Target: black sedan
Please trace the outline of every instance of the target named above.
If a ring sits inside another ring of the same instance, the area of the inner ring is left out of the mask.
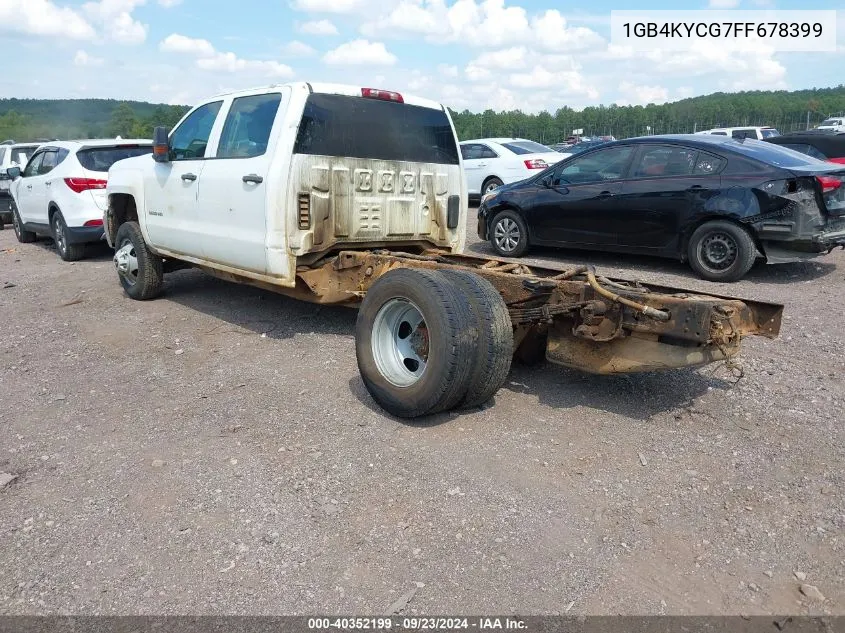
[[[773,264],[808,259],[845,245],[845,168],[759,140],[697,135],[667,135],[616,141],[568,158],[526,180],[499,187],[482,198],[478,216],[478,234],[502,256],[519,257],[532,245],[560,246],[671,257],[687,261],[702,278],[715,281],[736,281],[744,276],[759,256]]]

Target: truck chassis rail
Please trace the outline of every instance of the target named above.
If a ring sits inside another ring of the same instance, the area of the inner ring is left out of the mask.
[[[315,303],[355,306],[362,301],[370,287],[387,272],[399,268],[440,271],[457,270],[473,273],[489,281],[504,300],[514,331],[514,355],[527,363],[542,360],[596,374],[624,373],[699,366],[733,359],[739,353],[743,337],[751,335],[775,338],[780,332],[783,305],[694,292],[688,290],[597,276],[589,265],[560,270],[430,250],[417,253],[382,250],[335,252],[312,264],[298,267],[296,288],[284,288],[210,268],[204,270],[219,277],[263,287]]]

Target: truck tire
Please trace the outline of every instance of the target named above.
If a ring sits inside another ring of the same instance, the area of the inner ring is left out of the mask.
[[[469,408],[481,406],[492,398],[504,383],[509,373],[513,356],[513,328],[507,307],[501,295],[489,281],[474,273],[450,270],[441,272],[452,284],[458,287],[467,298],[479,331],[475,358],[472,363],[466,394],[458,407]]]
[[[21,243],[32,243],[36,241],[36,233],[23,229],[23,224],[20,218],[18,210],[14,201],[12,201],[11,206],[12,218],[14,231],[18,241]]]
[[[163,282],[163,263],[161,258],[150,251],[145,242],[138,223],[133,221],[123,223],[119,228],[115,238],[115,250],[114,261],[121,284],[129,297],[136,300],[146,300],[154,298],[160,293]]]
[[[357,362],[364,384],[376,402],[389,413],[397,417],[411,418],[442,412],[455,407],[465,396],[478,340],[478,330],[466,297],[439,272],[413,269],[395,269],[384,274],[370,287],[360,307],[356,323],[355,336]]]
[[[729,221],[720,220],[703,223],[691,236],[688,248],[688,257],[690,265],[697,274],[706,280],[721,282],[735,282],[742,278],[752,267],[756,259],[757,249],[752,237],[745,229]]]
[[[488,233],[491,246],[498,255],[508,257],[521,257],[528,248],[528,232],[525,222],[515,211],[505,210],[497,214],[492,220]]]

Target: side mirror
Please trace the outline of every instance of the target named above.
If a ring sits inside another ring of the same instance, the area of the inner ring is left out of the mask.
[[[14,180],[21,176],[21,170],[19,166],[13,166],[6,169],[6,174],[10,180]]]
[[[543,186],[547,188],[551,188],[552,187],[553,175],[548,175],[544,177],[540,181]]]
[[[167,127],[159,126],[154,128],[153,143],[153,151],[152,155],[154,160],[162,163],[170,161],[170,148]]]

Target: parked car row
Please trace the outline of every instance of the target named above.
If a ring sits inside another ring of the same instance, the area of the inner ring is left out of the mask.
[[[703,279],[732,282],[743,277],[759,257],[773,264],[808,259],[845,245],[845,140],[845,135],[831,130],[772,136],[763,142],[743,136],[712,134],[655,136],[619,141],[589,141],[591,145],[569,156],[525,138],[473,139],[459,144],[468,195],[479,197],[478,232],[500,256],[520,257],[534,244],[658,255],[687,261]],[[10,194],[10,214],[19,242],[33,242],[38,235],[53,237],[59,255],[68,262],[84,257],[86,244],[103,240],[103,217],[109,205],[106,193],[108,171],[117,161],[153,153],[152,140],[103,139],[99,140],[49,142],[38,146],[0,146],[14,155],[18,164],[1,171]],[[196,152],[191,145],[184,152]]]

